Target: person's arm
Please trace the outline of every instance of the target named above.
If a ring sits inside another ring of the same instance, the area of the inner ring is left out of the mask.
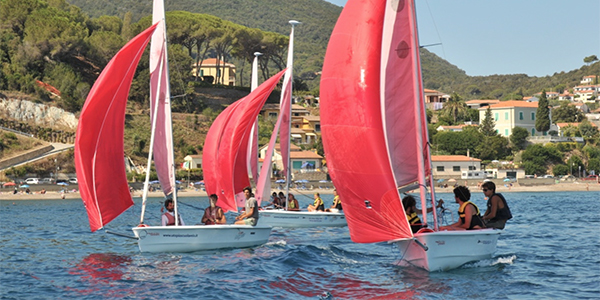
[[[179,214],[179,218],[178,221],[180,226],[185,226],[185,223],[180,215]]]
[[[222,224],[226,224],[226,218],[224,214],[222,209],[220,207],[217,212],[217,222],[215,223]]]
[[[166,226],[168,221],[167,217],[163,214],[161,217],[161,222],[162,226]]]
[[[205,224],[207,224],[205,223],[209,220],[207,211],[208,209],[209,208],[205,209],[201,222]]]
[[[491,199],[491,208],[489,208],[486,212],[483,217],[484,220],[488,220],[493,219],[496,215],[498,209],[500,198],[499,196],[493,196]]]

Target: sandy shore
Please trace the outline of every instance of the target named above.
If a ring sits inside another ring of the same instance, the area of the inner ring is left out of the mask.
[[[587,182],[577,182],[561,183],[548,185],[522,186],[514,183],[512,187],[500,186],[497,187],[497,191],[502,193],[513,192],[548,192],[571,191],[579,191],[600,192],[600,184],[593,182]],[[63,195],[62,193],[50,191],[44,194],[35,193],[29,194],[14,194],[10,190],[6,191],[0,191],[0,200],[26,200],[61,199]],[[180,191],[179,197],[207,197],[206,192],[198,189],[185,189]],[[315,193],[328,194],[332,194],[332,189],[322,189],[302,190],[290,189],[291,193],[309,195]],[[64,194],[64,199],[80,199],[80,192],[70,192]],[[452,192],[452,187],[446,188],[436,188],[436,193],[448,193]],[[163,197],[162,192],[150,192],[148,197]],[[134,191],[132,195],[135,197],[141,197],[141,191]],[[468,186],[472,191],[477,190],[477,186]],[[280,190],[273,190],[278,192]],[[412,192],[418,192],[417,190]]]

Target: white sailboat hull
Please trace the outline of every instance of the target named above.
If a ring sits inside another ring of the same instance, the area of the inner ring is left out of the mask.
[[[324,227],[342,227],[347,226],[347,222],[343,212],[319,212],[297,211],[275,210],[261,210],[259,213],[259,225],[266,226],[289,228],[301,228]]]
[[[500,234],[500,230],[488,229],[481,230],[457,231],[444,231],[420,233],[415,234],[413,239],[405,239],[390,241],[390,243],[395,243],[399,247],[403,260],[413,265],[429,271],[444,271],[460,267],[466,263],[491,258],[496,249],[498,238]],[[416,242],[414,238],[428,249],[426,250]]]
[[[138,245],[141,252],[189,252],[230,248],[241,248],[258,246],[264,244],[268,241],[272,227],[264,226],[236,225],[197,225],[193,226],[160,226],[138,227],[132,228],[134,234],[138,239]]]

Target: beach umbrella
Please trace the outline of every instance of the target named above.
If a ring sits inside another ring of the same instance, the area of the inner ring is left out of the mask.
[[[24,184],[19,187],[21,188],[29,188],[30,186],[26,184]]]
[[[437,182],[440,183],[444,181],[444,179],[438,179]]]
[[[70,185],[69,184],[65,182],[60,182],[58,183],[57,184],[57,185],[66,186]]]
[[[14,186],[17,184],[13,182],[8,182],[3,184],[4,187],[10,186]]]
[[[328,183],[328,180],[321,180],[318,182],[324,183]]]
[[[285,183],[286,181],[282,179],[278,179],[280,180],[277,180],[274,182],[279,183]]]

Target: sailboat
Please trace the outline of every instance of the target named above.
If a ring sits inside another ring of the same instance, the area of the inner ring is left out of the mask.
[[[400,191],[419,188],[422,207],[426,209],[427,186],[433,203],[435,198],[426,120],[414,1],[373,0],[349,0],[341,13],[330,39],[324,62],[320,92],[321,121],[322,135],[330,175],[342,199],[351,237],[354,242],[361,243],[389,242],[398,246],[403,261],[429,271],[441,271],[456,268],[469,262],[490,258],[496,249],[499,231],[491,229],[463,231],[440,231],[434,214],[433,226],[413,234],[401,202]],[[422,222],[427,225],[427,214],[424,210]]]
[[[175,204],[175,224],[180,225],[177,207],[177,193],[175,184],[172,142],[170,99],[168,84],[168,70],[164,5],[162,0],[155,0],[153,7],[153,25],[131,40],[116,54],[103,71],[89,93],[81,113],[75,145],[75,163],[82,199],[87,210],[90,227],[92,232],[102,228],[119,215],[133,205],[126,177],[123,159],[123,147],[125,111],[128,94],[136,67],[147,44],[152,39],[150,60],[152,105],[151,112],[152,126],[151,147],[147,172],[150,170],[150,160],[153,156],[163,191],[167,197],[172,197]],[[229,248],[253,247],[267,242],[271,229],[242,225],[147,226],[144,222],[144,217],[149,179],[148,174],[145,182],[140,225],[132,229],[141,252],[188,252]]]
[[[293,20],[288,22],[292,25],[287,60],[287,71],[284,78],[280,103],[280,113],[271,137],[262,169],[257,184],[257,194],[264,199],[268,199],[270,192],[270,185],[267,185],[267,181],[270,180],[271,168],[271,161],[274,149],[278,131],[280,131],[280,147],[286,178],[286,195],[289,195],[289,187],[291,179],[290,144],[291,122],[291,98],[292,86],[294,34],[294,29],[300,22]],[[259,224],[269,226],[286,228],[319,227],[342,227],[347,225],[343,212],[322,212],[320,211],[312,212],[300,210],[288,210],[286,202],[283,209],[272,209],[259,211]]]

